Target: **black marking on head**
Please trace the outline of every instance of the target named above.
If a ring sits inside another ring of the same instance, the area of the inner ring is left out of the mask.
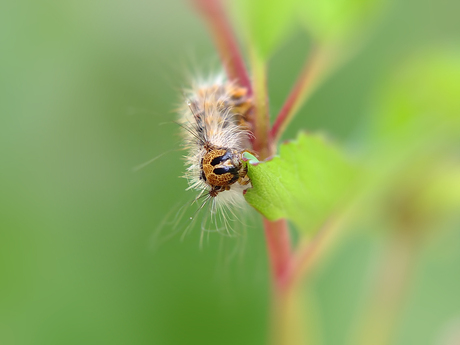
[[[229,159],[231,159],[232,154],[228,151],[225,151],[227,152],[223,155],[215,158],[211,161],[211,165],[214,166],[215,166]]]
[[[207,181],[206,176],[204,171],[201,171],[201,179],[205,181],[206,182]]]
[[[237,171],[236,167],[232,166],[224,166],[226,167],[216,168],[213,171],[214,174],[219,175],[225,174],[228,173],[234,174],[238,175],[238,171]]]

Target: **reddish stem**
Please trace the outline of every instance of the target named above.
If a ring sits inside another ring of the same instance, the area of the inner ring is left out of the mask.
[[[316,47],[315,49],[305,63],[302,71],[276,119],[270,131],[270,136],[275,144],[278,141],[288,124],[307,97],[311,92],[321,73],[323,61],[323,51]]]
[[[225,10],[220,0],[191,0],[195,5],[203,16],[209,27],[215,43],[219,51],[221,58],[226,70],[227,75],[229,79],[236,82],[241,86],[247,88],[249,95],[252,95],[252,88],[250,80],[234,34],[229,21],[226,15]]]
[[[273,222],[266,219],[264,219],[264,224],[268,253],[270,260],[272,275],[273,280],[278,290],[283,290],[289,280],[291,268],[291,247],[290,236],[287,222],[284,218]]]

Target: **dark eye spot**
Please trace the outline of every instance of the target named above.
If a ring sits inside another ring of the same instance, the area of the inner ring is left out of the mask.
[[[231,159],[231,153],[227,151],[224,155],[215,158],[211,161],[211,165],[214,166],[215,166],[229,159]]]
[[[226,173],[237,174],[238,174],[236,167],[232,166],[231,167],[227,167],[217,168],[213,170],[213,173],[217,175],[221,175]]]
[[[228,172],[228,168],[226,167],[224,168],[217,168],[213,170],[213,173],[217,175],[221,175],[226,173]]]

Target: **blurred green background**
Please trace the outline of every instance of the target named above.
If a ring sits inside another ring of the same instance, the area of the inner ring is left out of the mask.
[[[252,215],[242,235],[232,239],[213,233],[200,249],[200,228],[195,226],[181,241],[182,229],[172,229],[171,221],[180,207],[190,201],[195,193],[184,191],[188,183],[179,177],[183,170],[177,125],[171,124],[190,70],[205,74],[219,69],[218,57],[204,26],[187,2],[179,1],[23,1],[2,3],[0,14],[0,156],[0,344],[265,344],[267,340],[269,285],[264,238],[258,215]],[[381,82],[404,59],[422,47],[435,49],[441,43],[460,42],[460,3],[453,1],[409,0],[394,2],[363,49],[322,85],[292,124],[284,138],[294,138],[299,128],[325,131],[339,143],[358,148],[371,101]],[[422,248],[395,335],[394,344],[459,344],[460,331],[460,218]],[[310,277],[308,309],[316,324],[314,332],[325,344],[342,344],[384,241],[381,234],[362,228],[345,235]],[[269,80],[272,115],[280,109],[309,48],[308,37],[299,29],[286,41],[271,62]],[[132,168],[166,151],[165,155],[136,173]]]

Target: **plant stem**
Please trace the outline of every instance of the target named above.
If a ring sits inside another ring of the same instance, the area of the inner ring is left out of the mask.
[[[220,53],[221,59],[226,69],[229,79],[248,89],[248,94],[253,98],[253,107],[249,120],[254,134],[253,149],[259,154],[259,159],[263,160],[273,155],[276,149],[274,144],[281,134],[317,81],[323,62],[323,56],[315,52],[312,59],[308,61],[302,74],[283,108],[272,129],[270,129],[270,124],[267,79],[267,63],[254,50],[250,51],[253,84],[251,84],[233,33],[221,2],[217,0],[192,0],[205,18]],[[268,254],[271,268],[273,289],[272,296],[272,312],[273,332],[272,343],[278,345],[294,345],[301,344],[304,337],[300,303],[301,295],[299,285],[300,277],[302,270],[298,268],[309,258],[303,258],[300,265],[292,252],[290,236],[287,221],[283,219],[275,221],[264,220],[264,225]],[[299,265],[295,270],[293,264]]]
[[[290,93],[275,121],[270,132],[270,137],[275,144],[278,141],[288,125],[291,121],[296,113],[305,101],[312,93],[318,84],[330,62],[329,59],[329,51],[322,47],[316,47],[306,61],[300,75]]]
[[[252,95],[252,88],[250,80],[234,34],[222,3],[220,0],[191,0],[195,5],[203,16],[208,25],[214,40],[214,42],[217,47],[228,77],[231,81],[235,81],[239,85],[248,89],[248,95]]]
[[[291,280],[292,268],[292,264],[291,245],[287,220],[281,219],[274,222],[264,219],[264,225],[269,259],[271,267],[273,288],[272,293],[271,312],[270,343],[274,345],[298,345],[303,344],[302,340],[305,339],[303,319],[301,301],[302,294],[298,285],[289,284]]]
[[[305,345],[305,340],[307,337],[305,326],[305,317],[303,307],[303,290],[298,286],[292,288],[278,291],[273,295],[272,312],[272,332],[270,342],[274,345]]]
[[[324,224],[324,225],[311,240],[310,238],[305,239],[298,244],[296,251],[292,256],[291,263],[291,275],[290,273],[288,284],[294,286],[298,285],[305,276],[309,269],[313,264],[314,261],[324,249],[328,247],[331,241],[334,237],[334,230],[338,229],[339,221],[336,217],[336,219],[331,219]]]
[[[284,290],[289,277],[291,266],[291,245],[289,231],[286,219],[281,219],[273,222],[266,219],[264,219],[264,224],[267,247],[271,268],[273,281],[276,290]]]
[[[252,50],[250,53],[253,81],[253,102],[254,106],[251,121],[255,138],[253,142],[253,148],[259,155],[259,159],[263,160],[274,154],[275,148],[272,144],[270,136],[269,101],[268,103],[267,72],[267,68],[266,63],[263,59],[259,57],[256,51]]]
[[[291,243],[288,225],[285,219],[274,221],[263,219],[267,246],[267,250],[270,263],[272,280],[271,325],[271,344],[276,345],[296,345],[301,343],[302,335],[301,309],[298,302],[301,295],[298,290],[289,285],[291,270],[292,256]],[[267,84],[266,62],[258,56],[253,50],[250,55],[253,75],[253,97],[254,107],[251,122],[254,130],[255,138],[253,145],[262,160],[274,154],[275,148],[270,136],[268,95]]]
[[[386,345],[392,343],[396,325],[397,325],[407,292],[414,274],[418,249],[418,238],[414,239],[412,235],[397,233],[390,238],[381,263],[381,267],[377,270],[376,278],[373,284],[373,291],[367,303],[363,314],[360,319],[355,332],[350,344],[356,344],[363,345],[367,344]]]
[[[338,229],[338,221],[335,219],[326,223],[313,239],[305,240],[298,244],[295,252],[291,251],[287,258],[283,261],[279,258],[283,252],[280,248],[276,253],[269,256],[272,258],[278,258],[279,266],[274,266],[273,272],[278,274],[275,278],[275,288],[273,292],[272,313],[272,322],[273,326],[272,345],[304,345],[307,343],[315,343],[315,333],[313,328],[307,328],[312,326],[305,314],[305,304],[303,303],[304,292],[302,283],[317,257],[330,243],[334,236],[334,230]],[[284,242],[284,238],[280,238],[277,243],[279,244]],[[274,232],[279,229],[273,229],[269,227]]]

